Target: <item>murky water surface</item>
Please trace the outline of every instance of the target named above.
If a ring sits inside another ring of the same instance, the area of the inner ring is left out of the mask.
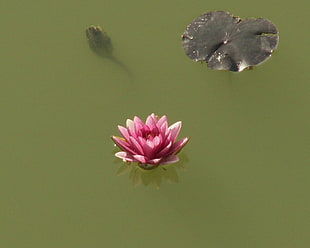
[[[1,62],[0,109],[1,117],[0,227],[1,231],[0,246],[13,248],[86,247],[184,247],[243,248],[254,247],[275,248],[308,247],[310,243],[309,232],[309,124],[310,96],[308,32],[303,29],[308,17],[306,1],[277,4],[264,0],[247,4],[242,1],[225,1],[212,3],[204,1],[157,1],[152,3],[144,1],[90,1],[9,1],[1,7]],[[272,21],[280,30],[280,44],[270,60],[252,70],[236,73],[209,70],[204,64],[192,62],[185,54],[181,46],[181,36],[187,24],[202,13],[214,10],[224,10],[244,18],[263,17]],[[190,141],[180,155],[186,171],[177,169],[179,183],[163,182],[159,190],[151,186],[133,187],[128,174],[117,177],[116,173],[121,165],[112,155],[115,151],[110,136],[118,134],[117,125],[124,125],[127,118],[137,115],[143,118],[152,113],[168,116],[170,124],[182,119],[183,126],[180,137],[190,136]],[[97,56],[89,49],[84,30],[90,25],[100,25],[106,30],[113,42],[114,54],[132,73],[132,78],[112,61]]]

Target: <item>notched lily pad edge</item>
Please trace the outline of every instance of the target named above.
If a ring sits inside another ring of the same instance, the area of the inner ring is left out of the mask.
[[[269,59],[273,52],[277,49],[279,42],[279,32],[276,26],[269,20],[261,17],[257,18],[251,17],[242,19],[238,16],[235,16],[226,11],[211,11],[202,14],[196,18],[186,26],[185,32],[181,35],[183,48],[186,54],[191,60],[196,61],[206,62],[208,68],[227,71],[240,72],[246,69],[251,69],[255,66],[259,65]],[[217,39],[209,35],[218,28],[219,31]],[[244,44],[246,46],[248,41],[250,45],[248,50],[243,49]],[[257,36],[266,37],[266,39],[250,38]],[[207,38],[204,43],[204,36],[211,37],[211,40]],[[234,45],[228,45],[230,44],[237,43]],[[226,23],[229,25],[227,29]]]

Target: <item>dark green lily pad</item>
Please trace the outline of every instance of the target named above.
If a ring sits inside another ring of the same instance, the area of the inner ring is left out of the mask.
[[[205,61],[208,67],[217,70],[228,70],[236,72],[240,72],[246,68],[257,65],[268,59],[276,48],[279,40],[278,31],[274,24],[263,18],[251,18],[242,20],[238,17],[235,17],[227,12],[221,11],[215,11],[206,13],[193,20],[187,27],[182,36],[182,46],[187,56],[194,61]]]

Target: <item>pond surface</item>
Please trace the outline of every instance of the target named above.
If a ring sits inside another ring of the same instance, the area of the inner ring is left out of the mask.
[[[246,4],[242,1],[226,1],[211,3],[204,1],[158,1],[151,3],[144,1],[91,1],[8,1],[2,5],[0,16],[2,24],[0,106],[1,119],[0,228],[0,247],[18,248],[81,247],[185,247],[240,248],[309,247],[310,186],[309,131],[310,121],[309,33],[304,30],[305,23],[309,22],[306,1],[276,4],[265,0]],[[205,64],[193,62],[185,55],[181,45],[181,36],[187,24],[204,12],[224,10],[244,18],[253,17],[264,17],[276,25],[280,35],[279,46],[270,59],[254,69],[236,73],[208,69]],[[116,172],[122,164],[114,156],[115,150],[110,135],[118,135],[117,125],[124,125],[127,118],[137,115],[143,119],[153,112],[160,116],[167,115],[170,123],[182,120],[181,137],[189,136],[190,140],[180,156],[186,171],[177,169],[179,183],[163,182],[159,190],[151,185],[133,187],[128,174],[117,176]],[[84,29],[90,25],[101,25],[112,39],[115,57],[131,71],[132,77],[113,62],[95,55],[88,47]]]

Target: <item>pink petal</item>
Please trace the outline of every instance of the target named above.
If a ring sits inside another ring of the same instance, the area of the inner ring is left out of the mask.
[[[137,140],[130,136],[129,139],[131,145],[130,147],[138,153],[143,155],[144,154],[143,150],[141,146]]]
[[[163,116],[159,119],[157,123],[157,127],[160,128],[163,126],[161,125],[167,125],[168,123],[167,118],[165,115]]]
[[[156,157],[161,157],[165,156],[169,151],[169,154],[171,154],[170,151],[171,148],[173,143],[171,141],[169,144],[168,142],[168,146],[167,144],[157,155],[156,153]]]
[[[139,130],[143,129],[144,125],[145,125],[139,117],[135,116],[133,121],[134,123],[134,130],[137,135],[138,135],[139,131]]]
[[[169,129],[171,130],[171,140],[174,142],[176,139],[180,131],[182,123],[183,122],[179,121],[175,123],[168,128]]]
[[[117,146],[121,149],[129,153],[133,154],[137,153],[134,151],[130,148],[128,143],[122,139],[118,137],[114,136],[112,136],[112,139]]]
[[[182,139],[173,144],[173,146],[171,150],[170,149],[169,154],[176,154],[181,151],[182,148],[186,145],[189,140],[189,139],[190,138],[186,137]]]
[[[147,161],[148,164],[158,164],[161,160],[161,158],[155,158],[157,159],[152,159]]]
[[[154,140],[147,140],[146,143],[147,146],[151,148],[149,149],[153,149],[155,145],[153,141]]]
[[[164,141],[163,135],[160,133],[157,137],[156,135],[156,139],[158,139],[158,143],[156,140],[156,145],[157,147],[161,147],[163,145]]]
[[[116,145],[119,145],[123,147],[123,146],[125,147],[129,146],[127,142],[127,140],[126,142],[123,138],[115,136],[111,136],[112,139]]]
[[[168,124],[169,123],[165,122],[159,127],[158,127],[160,131],[160,134],[161,132],[164,136],[165,135],[168,129]]]
[[[146,140],[146,139],[140,136],[136,138],[138,139],[137,140],[142,148],[143,148],[144,144],[145,146]]]
[[[114,154],[116,155],[115,156],[121,159],[125,162],[134,162],[134,160],[130,155],[125,152],[118,152]]]
[[[129,135],[130,136],[131,136],[135,138],[137,138],[137,133],[136,135],[135,130],[132,130],[128,127],[127,126],[127,131]]]
[[[170,143],[171,143],[175,142],[171,139],[171,131],[172,130],[168,129],[168,132],[166,136],[164,138],[163,136],[163,141],[162,146],[166,146]]]
[[[129,130],[134,131],[134,123],[131,119],[127,119],[126,122],[126,126]]]
[[[153,140],[154,147],[158,147],[161,143],[161,137],[157,136],[155,136]]]
[[[158,121],[157,115],[153,113],[150,115],[154,120],[156,124]]]
[[[147,161],[145,157],[141,155],[133,155],[134,159],[135,159],[139,162],[142,163],[146,163],[146,161]]]
[[[122,126],[118,126],[118,129],[121,134],[125,139],[126,140],[128,141],[129,140],[129,136],[130,136],[128,132],[128,129]]]
[[[143,147],[144,153],[145,156],[149,159],[153,156],[154,150],[154,148],[152,144],[148,144],[150,143],[154,143],[150,141],[147,141]]]
[[[135,138],[137,137],[137,135],[135,131],[134,124],[134,122],[128,119],[126,123],[127,131],[130,137],[131,136]]]
[[[161,141],[159,137],[157,136],[155,136],[153,140],[147,140],[143,149],[145,151],[144,155],[150,159],[155,155],[156,155],[158,151],[161,147]]]
[[[162,134],[166,137],[170,134],[171,136],[171,130],[168,128],[166,128],[165,133]]]
[[[179,161],[179,159],[176,155],[172,155],[166,158],[162,161],[160,163],[161,165],[174,163]]]
[[[151,130],[153,129],[156,128],[157,119],[155,115],[153,114],[151,114],[151,115],[147,117],[145,125],[146,124],[150,129]]]

